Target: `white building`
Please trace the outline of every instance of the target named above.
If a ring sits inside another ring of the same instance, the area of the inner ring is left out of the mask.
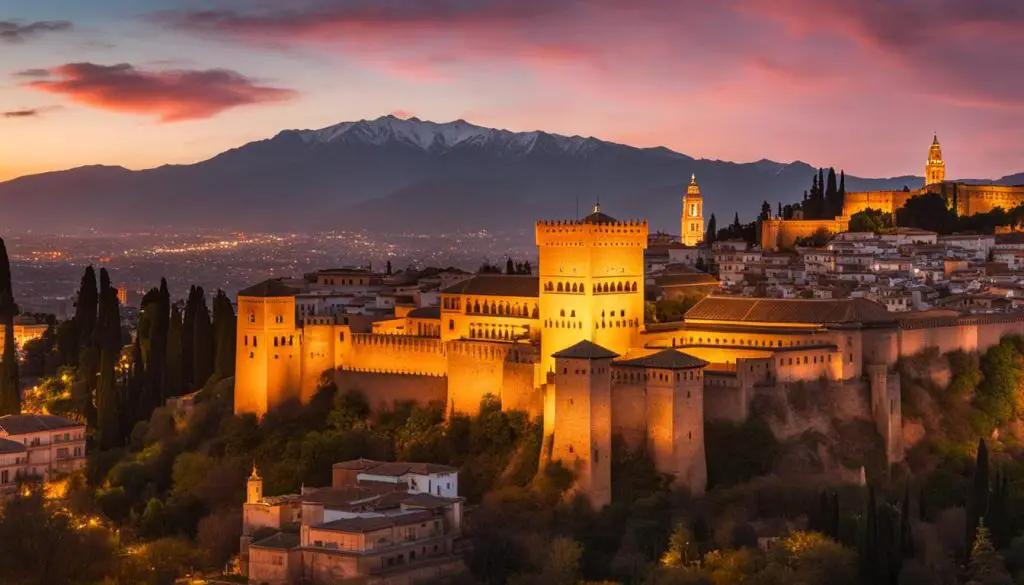
[[[8,491],[15,488],[20,478],[37,477],[48,482],[62,474],[85,468],[86,462],[85,425],[59,416],[36,414],[22,414],[0,416],[0,491]]]

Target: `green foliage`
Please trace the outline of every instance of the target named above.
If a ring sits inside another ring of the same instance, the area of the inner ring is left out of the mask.
[[[1013,581],[1006,570],[1002,557],[997,553],[992,544],[988,529],[984,524],[984,520],[980,518],[967,566],[971,584],[984,585],[1011,585]]]
[[[940,195],[932,193],[926,193],[921,195],[916,195],[908,199],[904,206],[896,211],[896,221],[899,226],[906,227],[915,227],[937,232],[941,234],[950,234],[956,229],[957,219],[955,213],[947,207],[945,199]]]
[[[34,489],[26,495],[14,495],[4,503],[0,516],[0,572],[3,583],[13,585],[85,585],[99,582],[109,570],[113,559],[113,549],[109,532],[99,527],[81,526],[79,521],[65,508],[56,503],[45,501],[41,489]]]
[[[794,246],[803,247],[812,247],[819,248],[825,246],[833,235],[833,233],[825,227],[823,226],[818,228],[809,236],[798,238],[794,241]]]
[[[675,299],[660,299],[654,303],[654,318],[660,323],[681,321],[689,309],[702,299],[704,295],[690,295]]]
[[[779,444],[767,423],[762,418],[752,418],[742,423],[736,424],[725,422],[707,422],[705,428],[705,439],[708,474],[708,487],[727,486],[747,481],[757,476],[766,474],[770,472],[779,451]]]
[[[1005,340],[989,348],[982,357],[980,365],[983,379],[974,398],[974,406],[987,416],[987,428],[975,429],[979,431],[989,431],[994,427],[1016,418],[1020,413],[1017,397],[1024,372],[1022,372],[1022,356],[1011,342]]]
[[[895,227],[892,214],[883,212],[876,209],[869,208],[855,214],[850,217],[849,231],[854,232],[872,232],[876,234],[882,233]]]

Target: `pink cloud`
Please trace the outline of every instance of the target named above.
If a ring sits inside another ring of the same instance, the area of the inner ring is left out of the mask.
[[[49,69],[50,74],[57,79],[32,81],[25,84],[29,88],[42,92],[63,96],[73,102],[109,111],[154,116],[162,122],[173,122],[209,118],[233,108],[249,105],[286,101],[298,96],[293,90],[261,85],[237,72],[223,69],[201,70],[140,70],[128,64],[106,66],[89,63],[71,63]]]

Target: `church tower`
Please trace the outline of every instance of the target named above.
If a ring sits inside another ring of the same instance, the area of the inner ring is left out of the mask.
[[[254,463],[251,474],[247,481],[247,491],[246,504],[256,504],[261,502],[263,498],[263,482]]]
[[[941,147],[936,134],[934,136],[929,151],[928,159],[925,170],[925,182],[926,186],[940,184],[945,181],[945,163],[942,158]]]
[[[699,187],[693,174],[686,194],[683,199],[683,212],[681,218],[681,240],[684,245],[693,246],[698,245],[704,241],[704,233],[705,227],[703,213],[703,202]]]
[[[644,252],[648,238],[647,221],[619,221],[601,212],[598,204],[592,213],[579,221],[541,221],[536,224],[536,239],[539,255],[539,317],[541,321],[541,373],[554,372],[553,354],[584,340],[599,344],[618,354],[625,354],[632,348],[640,347],[640,334],[644,317]]]

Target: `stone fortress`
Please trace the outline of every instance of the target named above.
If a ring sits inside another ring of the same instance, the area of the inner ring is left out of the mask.
[[[271,280],[238,292],[235,412],[261,415],[290,399],[310,400],[325,373],[333,376],[343,390],[357,388],[375,405],[390,406],[395,400],[444,401],[449,412],[475,413],[486,395],[497,396],[503,408],[524,410],[544,419],[545,458],[562,462],[576,474],[576,488],[598,508],[611,500],[611,438],[618,434],[631,446],[645,448],[660,469],[697,494],[705,489],[707,479],[704,443],[705,420],[746,420],[755,396],[782,394],[793,384],[818,383],[832,401],[853,401],[876,424],[890,464],[903,460],[900,382],[893,369],[897,359],[928,349],[982,351],[1009,333],[1024,333],[1024,317],[1016,315],[964,316],[942,312],[894,314],[870,299],[774,299],[710,296],[698,302],[679,323],[645,324],[645,249],[649,240],[646,221],[620,221],[602,212],[598,204],[590,215],[575,221],[539,221],[535,227],[539,264],[533,275],[473,274],[440,289],[435,303],[406,311],[393,310],[392,317],[367,325],[331,307],[306,305],[308,297],[338,284],[328,270],[301,281]],[[681,228],[696,216],[703,225],[699,188],[692,179],[684,204]],[[353,274],[340,272],[342,285],[354,285]]]
[[[1008,211],[1024,202],[1024,186],[991,185],[987,184],[978,185],[946,180],[946,164],[943,158],[940,144],[936,134],[930,146],[925,169],[925,187],[915,190],[877,191],[871,192],[846,192],[843,214],[846,218],[866,209],[871,208],[887,213],[894,213],[904,205],[913,196],[928,193],[935,193],[943,196],[949,205],[959,216],[967,216],[991,211],[999,206]]]
[[[924,171],[925,187],[914,190],[909,189],[860,192],[846,192],[842,214],[832,219],[808,220],[799,219],[787,220],[776,218],[763,221],[760,226],[760,240],[763,249],[768,250],[792,247],[796,239],[809,236],[823,228],[834,235],[848,230],[850,219],[854,214],[869,209],[894,214],[912,197],[932,192],[942,196],[950,209],[954,209],[959,216],[968,216],[991,211],[998,207],[1008,211],[1024,203],[1024,186],[1013,186],[969,183],[946,180],[946,166],[938,138],[935,134],[929,150]]]

